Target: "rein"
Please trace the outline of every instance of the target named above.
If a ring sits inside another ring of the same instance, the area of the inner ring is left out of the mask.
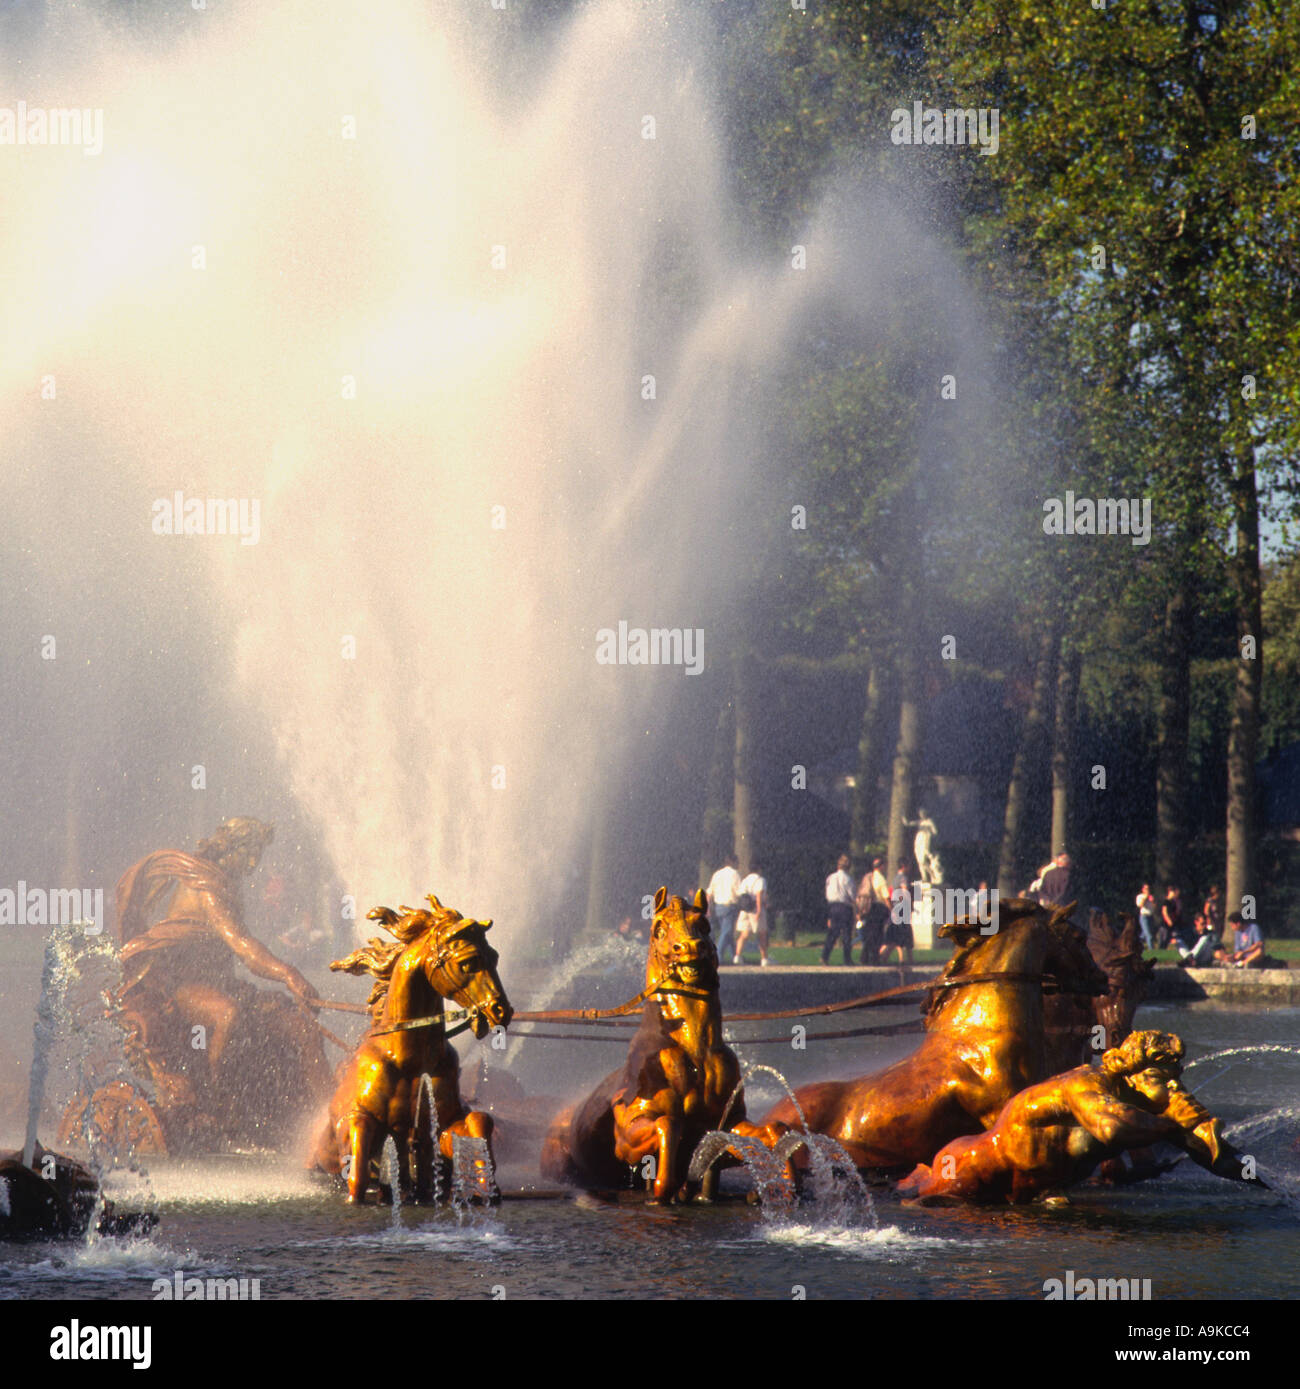
[[[971,984],[1038,982],[1060,990],[1060,982],[1054,975],[1023,972],[1004,972],[963,976],[945,980],[925,980],[837,1003],[792,1009],[726,1014],[725,1022],[762,1021],[826,1015],[884,1005],[895,999],[931,990],[956,988]],[[514,1021],[593,1023],[626,1015],[655,993],[681,993],[691,997],[709,997],[707,993],[690,991],[678,986],[669,987],[661,980],[618,1007],[604,1010],[586,1009],[552,1010],[514,1013]]]
[[[455,1036],[471,1027],[480,1010],[476,1007],[446,1012],[436,1013],[423,1018],[403,1020],[385,1029],[371,1029],[367,1035],[372,1037],[431,1027],[451,1021],[455,1021],[457,1026],[446,1028],[445,1036],[449,1038]]]
[[[1050,992],[1084,994],[1084,990],[1066,990],[1054,974],[1011,971],[960,976],[949,979],[926,980],[839,1002],[811,1007],[727,1014],[725,1022],[766,1021],[815,1016],[824,1016],[878,1006],[918,993],[948,990],[975,984],[1040,983]],[[622,1004],[608,1009],[561,1009],[515,1012],[514,1022],[566,1022],[589,1025],[625,1017],[654,995],[675,995],[704,1000],[712,996],[711,991],[696,989],[670,982],[665,975]],[[479,1009],[469,1008],[406,1020],[380,1030],[371,1030],[367,1035],[380,1036],[454,1022],[458,1025],[447,1029],[446,1037],[455,1036],[471,1027]],[[552,1040],[602,1040],[588,1035],[528,1032],[517,1035]],[[829,1038],[884,1034],[895,1029],[861,1029],[846,1032],[819,1034]],[[369,1012],[364,1006],[313,1000],[323,1006],[354,1012]],[[742,1039],[749,1044],[788,1040],[788,1037]],[[912,1026],[904,1023],[897,1030]]]
[[[548,1010],[532,1012],[515,1012],[513,1020],[533,1022],[563,1021],[593,1023],[607,1019],[621,1017],[633,1011],[653,995],[658,994],[675,995],[699,999],[709,999],[713,991],[692,989],[682,985],[669,983],[666,976],[649,985],[633,998],[614,1008],[601,1010],[591,1009]]]

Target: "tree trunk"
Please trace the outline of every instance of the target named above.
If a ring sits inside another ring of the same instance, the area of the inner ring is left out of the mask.
[[[733,701],[724,696],[719,709],[707,786],[707,800],[702,823],[698,885],[707,886],[713,873],[721,864],[721,855],[725,845],[731,838],[731,807],[734,795],[734,760]]]
[[[905,639],[900,658],[899,670],[900,686],[900,710],[890,798],[886,875],[890,882],[903,858],[906,830],[903,822],[913,811],[914,784],[916,772],[916,761],[920,745],[920,684],[917,656],[910,639]]]
[[[1068,850],[1078,689],[1081,667],[1081,653],[1073,642],[1064,641],[1058,670],[1052,752],[1052,805],[1051,852],[1053,857]]]
[[[739,871],[742,877],[749,873],[753,851],[754,811],[752,755],[754,736],[753,728],[754,668],[752,656],[746,653],[737,657],[735,664],[735,729],[733,771],[733,847],[739,861]]]
[[[863,856],[867,842],[873,837],[876,812],[876,768],[878,753],[876,730],[881,699],[881,681],[878,663],[873,652],[870,660],[865,705],[858,744],[856,773],[852,805],[850,853],[856,862]]]
[[[1249,919],[1255,918],[1255,835],[1254,828],[1255,768],[1259,730],[1262,652],[1261,589],[1258,503],[1253,454],[1249,449],[1237,459],[1233,500],[1236,541],[1232,570],[1238,634],[1238,649],[1228,751],[1226,890],[1226,912],[1240,911]]]
[[[1030,776],[1037,762],[1055,678],[1060,627],[1053,620],[1045,630],[1040,640],[1030,705],[1017,749],[1007,793],[1002,841],[1000,850],[997,887],[1000,896],[1011,897],[1017,894],[1017,857]]]
[[[1190,700],[1190,664],[1193,612],[1189,582],[1184,576],[1167,599],[1161,651],[1161,685],[1157,708],[1157,735],[1158,741],[1157,790],[1156,886],[1161,896],[1170,885],[1189,889],[1185,874],[1189,816],[1188,739]]]

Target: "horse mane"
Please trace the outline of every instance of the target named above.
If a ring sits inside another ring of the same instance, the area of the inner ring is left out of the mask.
[[[939,934],[956,940],[956,949],[936,984],[965,976],[973,955],[993,936],[984,934],[981,921],[968,914],[939,927]],[[1038,902],[1027,898],[1008,898],[998,903],[996,935],[1018,929],[1028,920],[1047,912]],[[934,987],[927,992],[921,1005],[922,1016],[928,1021],[934,1018],[955,995],[955,990]],[[1069,919],[1074,904],[1050,910],[1047,923],[1054,926]]]
[[[440,931],[449,926],[455,927],[447,936],[448,940],[484,924],[464,917],[454,909],[444,908],[433,894],[426,897],[433,910],[416,909],[403,905],[396,911],[386,906],[372,909],[367,918],[378,922],[397,939],[391,942],[375,936],[343,959],[331,962],[330,969],[356,975],[369,973],[376,981],[367,1000],[375,1025],[381,1019],[396,963],[403,953],[415,942],[433,931]]]

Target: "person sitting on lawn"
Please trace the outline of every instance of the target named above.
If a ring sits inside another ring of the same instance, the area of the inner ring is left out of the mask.
[[[1206,967],[1221,954],[1219,937],[1213,929],[1209,917],[1202,912],[1195,915],[1194,922],[1194,935],[1189,945],[1181,939],[1175,940],[1183,964],[1189,967]]]
[[[1229,926],[1233,928],[1233,950],[1223,962],[1238,968],[1263,968],[1265,957],[1264,945],[1258,925],[1255,921],[1245,922],[1240,911],[1231,913],[1227,919]]]

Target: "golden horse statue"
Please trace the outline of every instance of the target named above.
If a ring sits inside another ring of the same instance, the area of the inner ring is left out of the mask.
[[[369,999],[373,1024],[350,1059],[341,1064],[328,1118],[308,1164],[333,1175],[346,1174],[349,1203],[363,1202],[386,1137],[392,1136],[398,1148],[401,1194],[428,1200],[434,1188],[430,1127],[421,1111],[422,1077],[430,1077],[442,1158],[452,1158],[454,1135],[481,1138],[490,1146],[494,1122],[489,1114],[466,1110],[459,1095],[459,1060],[448,1040],[443,998],[466,1009],[474,1035],[481,1040],[494,1026],[506,1027],[514,1014],[497,975],[498,956],[484,938],[492,923],[464,918],[429,895],[430,910],[380,907],[367,914],[397,938],[393,943],[377,937],[329,968],[352,974],[370,973],[376,980]]]
[[[1093,1060],[1100,1052],[1119,1046],[1130,1033],[1136,1012],[1147,991],[1155,966],[1155,959],[1145,959],[1137,921],[1132,915],[1120,913],[1120,930],[1114,931],[1106,914],[1095,910],[1089,912],[1087,939],[1090,955],[1109,981],[1106,993],[1093,998],[1062,992],[1049,995],[1044,1001],[1048,1053],[1045,1073],[1056,1074]]]
[[[1239,1154],[1222,1138],[1220,1122],[1179,1084],[1185,1045],[1175,1034],[1138,1030],[1103,1055],[1100,1067],[1084,1065],[1026,1088],[1008,1102],[990,1131],[956,1139],[944,1146],[929,1164],[920,1164],[897,1188],[916,1205],[958,1201],[1020,1204],[1056,1193],[1085,1179],[1102,1164],[1125,1151],[1163,1141],[1175,1143],[1204,1168],[1228,1179],[1249,1180]]]
[[[646,968],[646,1003],[641,1024],[632,1041],[625,1066],[605,1077],[582,1105],[566,1108],[555,1119],[543,1145],[542,1174],[552,1180],[595,1189],[626,1188],[629,1166],[642,1165],[647,1176],[653,1174],[652,1203],[665,1203],[698,1194],[710,1198],[716,1183],[716,1168],[710,1171],[695,1194],[685,1179],[691,1156],[703,1135],[718,1128],[727,1110],[730,1131],[773,1145],[786,1130],[785,1125],[756,1126],[746,1120],[739,1062],[724,1041],[716,949],[710,933],[705,892],[698,889],[690,903],[660,887],[654,898],[654,914]]]
[[[957,949],[924,1004],[926,1037],[913,1055],[859,1079],[813,1083],[795,1092],[810,1130],[834,1137],[862,1168],[908,1168],[930,1159],[947,1141],[989,1128],[1012,1095],[1047,1076],[1043,997],[1044,987],[1096,996],[1106,991],[1107,981],[1090,956],[1083,933],[1069,921],[1074,904],[1050,910],[1029,899],[1004,899],[991,929],[970,916],[940,927],[940,934],[955,941]],[[788,1097],[767,1114],[765,1123],[795,1125],[801,1121]]]

